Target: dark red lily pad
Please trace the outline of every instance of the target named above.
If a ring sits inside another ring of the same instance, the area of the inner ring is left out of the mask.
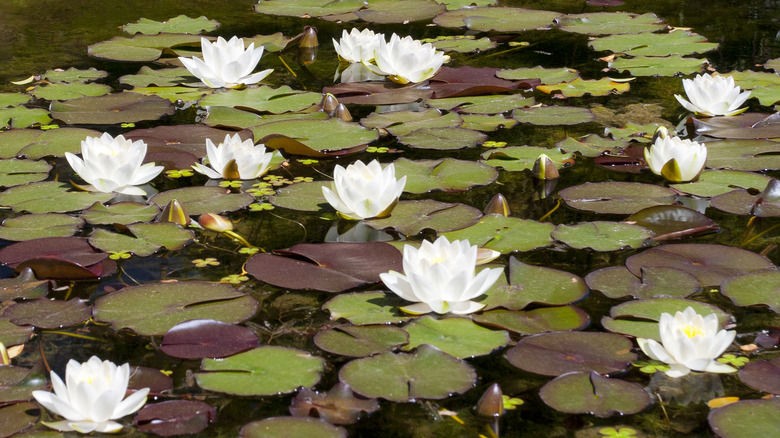
[[[249,328],[210,319],[197,319],[183,322],[174,326],[164,335],[160,349],[165,353],[174,357],[189,359],[204,358],[217,358],[230,356],[259,346],[258,336]]]
[[[206,428],[216,417],[216,409],[205,402],[185,400],[171,400],[159,403],[148,404],[137,413],[133,422],[139,431],[164,436],[174,436],[198,433]]]
[[[775,269],[775,265],[767,258],[758,254],[739,248],[721,245],[709,244],[675,244],[656,247],[630,257],[626,261],[626,267],[636,276],[640,276],[642,268],[656,266],[662,266],[680,269],[692,275],[698,279],[702,286],[719,286],[723,280],[729,277],[749,272],[765,269]]]
[[[85,301],[77,298],[66,301],[56,300],[50,300],[46,298],[41,298],[36,300],[13,304],[5,309],[3,316],[9,318],[12,323],[19,325],[30,325],[38,328],[47,329],[54,329],[71,326],[80,323],[89,319],[91,315],[91,308],[85,304]]]
[[[495,73],[501,69],[496,68],[463,66],[455,68],[445,66],[430,80],[429,87],[433,92],[432,98],[442,98],[464,96],[471,96],[495,94],[512,92],[522,85],[525,88],[533,88],[542,82],[538,79],[528,79],[522,82],[505,80],[497,77]]]
[[[113,124],[134,122],[159,119],[166,115],[171,115],[176,111],[169,100],[153,95],[146,95],[129,92],[124,92],[94,97],[90,96],[61,102],[57,101],[52,102],[50,110],[53,118],[60,120],[68,124]]]
[[[604,418],[617,414],[626,415],[636,413],[642,410],[650,404],[652,400],[642,386],[636,383],[605,377],[592,371],[570,373],[560,376],[544,385],[540,390],[540,397],[548,405],[560,412],[576,414],[587,413]]]
[[[151,394],[159,394],[173,389],[173,379],[169,376],[157,369],[146,367],[131,367],[130,377],[128,387],[132,389],[136,389],[149,388]]]
[[[639,357],[631,352],[633,345],[631,341],[623,336],[611,333],[589,332],[555,332],[536,335],[524,338],[514,347],[505,354],[508,361],[513,365],[526,371],[549,376],[556,376],[571,372],[590,371],[595,371],[602,374],[615,373],[624,371]]]
[[[293,400],[290,409],[290,414],[295,417],[315,416],[332,424],[351,424],[356,422],[362,412],[370,413],[379,409],[379,404],[376,398],[365,399],[356,397],[348,384],[339,381],[331,390],[324,393],[320,393],[304,387]]]
[[[364,242],[362,243],[341,243],[299,244],[287,250],[276,251],[276,254],[259,254],[252,257],[246,264],[247,272],[262,281],[281,287],[294,289],[319,290],[331,292],[338,292],[354,288],[365,284],[379,282],[379,274],[391,270],[402,271],[402,255],[395,247],[381,242]]]
[[[32,269],[38,278],[73,280],[80,279],[94,279],[113,274],[116,269],[116,264],[111,260],[107,259],[107,254],[94,249],[85,238],[69,237],[52,237],[50,238],[42,238],[16,243],[0,250],[0,261],[19,272],[28,267]]]
[[[739,378],[747,385],[759,391],[780,395],[780,357],[776,357],[770,360],[759,360],[746,364],[739,372]]]
[[[316,150],[293,138],[280,134],[269,134],[260,139],[260,143],[271,149],[280,151],[285,155],[293,155],[317,158],[323,158],[336,157],[350,155],[364,151],[368,147],[364,144],[345,149],[329,150]]]
[[[418,88],[417,84],[403,87],[399,87],[394,84],[383,82],[353,82],[351,83],[344,83],[330,87],[324,87],[322,92],[334,95],[340,103],[349,104],[376,105],[383,105],[415,102],[422,99],[430,98],[434,92],[429,89]]]
[[[635,213],[623,221],[627,223],[639,225],[649,229],[655,233],[654,240],[659,241],[672,240],[714,232],[719,230],[718,225],[698,211],[678,205],[659,205],[646,208]]]
[[[763,192],[756,193],[752,190],[740,189],[718,195],[711,199],[711,205],[720,210],[735,214],[744,215],[754,215],[760,217],[773,217],[780,216],[780,181],[773,178],[767,185]]]

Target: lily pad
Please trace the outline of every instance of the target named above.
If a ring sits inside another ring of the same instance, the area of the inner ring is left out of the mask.
[[[12,278],[8,278],[0,280],[0,301],[6,301],[18,299],[33,299],[42,297],[47,295],[50,287],[50,280],[38,280],[31,269],[28,268],[21,271],[18,276]]]
[[[302,389],[293,400],[289,412],[296,417],[306,417],[314,415],[333,424],[351,424],[357,422],[362,412],[371,413],[379,409],[378,399],[364,399],[356,397],[347,383],[339,382],[327,393],[316,392],[306,388]]]
[[[501,114],[492,115],[472,114],[463,114],[462,117],[463,122],[461,126],[463,128],[486,132],[495,131],[501,128],[511,129],[514,125],[518,124],[517,120],[505,117]]]
[[[646,32],[653,32],[665,29],[666,25],[663,20],[652,13],[639,14],[620,12],[600,12],[596,13],[591,13],[568,15],[558,18],[555,20],[560,29],[569,32],[593,35],[616,34],[636,34]]]
[[[528,123],[534,125],[548,125],[552,126],[561,125],[572,125],[594,121],[595,117],[588,108],[560,106],[542,106],[513,111],[512,117],[522,123]]]
[[[195,434],[205,429],[216,417],[216,409],[210,405],[201,401],[187,400],[170,400],[159,403],[147,404],[136,414],[133,423],[140,432],[151,433],[161,436],[170,436],[190,434]]]
[[[332,320],[343,318],[356,325],[380,324],[397,323],[413,319],[400,312],[399,308],[408,302],[393,294],[388,294],[381,292],[366,292],[362,293],[341,294],[323,304],[323,310],[329,311]]]
[[[67,237],[46,237],[20,242],[7,246],[0,250],[0,261],[19,272],[28,267],[34,271],[37,278],[68,279],[93,279],[113,274],[116,269],[116,263],[107,259],[107,254],[99,251],[90,246],[85,238]]]
[[[308,0],[304,2],[290,2],[286,0],[261,0],[255,7],[255,11],[263,14],[289,16],[297,17],[302,16],[320,17],[326,15],[341,14],[358,10],[365,5],[362,0],[345,0],[334,3],[330,0]]]
[[[776,397],[762,400],[745,400],[712,410],[708,417],[708,421],[713,431],[722,438],[763,438],[774,435],[780,428],[780,400]]]
[[[5,309],[3,316],[8,318],[13,323],[19,325],[28,325],[43,329],[57,329],[72,326],[88,320],[91,315],[91,308],[85,304],[85,301],[77,298],[66,301],[58,300],[52,300],[45,298],[13,304]]]
[[[605,152],[610,153],[618,153],[628,146],[628,142],[621,139],[615,139],[605,138],[595,134],[590,134],[579,139],[569,137],[555,144],[555,147],[568,153],[572,153],[577,152],[586,157],[597,157],[603,155]]]
[[[151,255],[163,247],[169,250],[177,250],[182,248],[195,237],[192,230],[183,229],[179,225],[169,222],[147,224],[143,223],[127,225],[130,235],[116,233],[101,229],[95,229],[90,236],[89,241],[92,246],[107,252],[130,252],[142,257]]]
[[[612,94],[619,94],[629,91],[630,87],[629,83],[625,82],[616,82],[608,78],[604,78],[597,80],[585,80],[578,78],[570,82],[538,86],[537,89],[547,94],[559,94],[565,97],[581,97],[587,94],[594,96],[604,96]]]
[[[31,92],[34,96],[40,99],[51,100],[63,100],[74,99],[89,96],[102,96],[111,93],[111,87],[105,84],[85,83],[79,81],[67,83],[54,83],[43,86],[38,86]]]
[[[724,140],[715,142],[707,142],[706,145],[708,150],[707,167],[714,168],[727,168],[735,170],[754,171],[762,171],[766,169],[780,169],[780,143],[766,140]]]
[[[643,125],[639,125],[635,123],[629,122],[622,127],[618,128],[611,127],[605,128],[605,134],[607,134],[616,140],[634,141],[642,143],[650,143],[652,140],[654,132],[658,129],[659,125],[656,123],[650,123]]]
[[[520,108],[528,107],[535,104],[535,99],[532,97],[525,98],[522,94],[514,94],[510,95],[471,96],[461,97],[453,97],[438,99],[427,99],[426,103],[431,106],[444,110],[451,110],[455,108],[461,113],[472,114],[495,114],[508,112]]]
[[[242,427],[239,433],[239,438],[284,438],[292,436],[308,436],[322,438],[346,438],[347,434],[346,430],[340,427],[334,426],[322,420],[308,417],[271,417],[261,420],[252,422],[247,424]]]
[[[617,334],[596,332],[554,332],[540,334],[527,337],[520,340],[517,345],[508,351],[505,356],[512,365],[526,371],[549,376],[558,376],[572,372],[594,371],[603,374],[624,372],[639,357],[630,351],[633,346],[631,341],[625,337]]]
[[[546,154],[559,169],[563,167],[565,163],[573,158],[573,154],[560,152],[560,149],[550,149],[541,147],[529,146],[512,146],[494,150],[490,150],[483,153],[481,162],[493,167],[499,167],[509,171],[520,171],[533,168],[535,162],[541,154]]]
[[[509,276],[508,285],[504,278],[500,278],[486,293],[486,298],[481,302],[486,304],[485,310],[502,307],[511,310],[520,310],[532,303],[538,303],[548,305],[566,305],[580,300],[587,295],[588,289],[583,279],[576,275],[568,272],[540,266],[525,264],[512,257],[509,263]]]
[[[10,187],[40,181],[47,179],[52,166],[44,161],[38,161],[18,159],[10,159],[6,160],[0,159],[0,187]]]
[[[476,223],[482,215],[479,210],[468,205],[457,203],[446,203],[428,199],[414,201],[400,201],[393,210],[391,215],[387,218],[366,220],[366,224],[376,229],[392,228],[399,232],[408,236],[416,235],[425,229],[430,229],[440,233],[464,228]]]
[[[675,192],[669,189],[660,186],[640,183],[611,181],[594,183],[588,182],[580,185],[572,186],[560,191],[560,195],[568,206],[576,209],[611,214],[631,214],[650,206],[671,204],[675,198]]]
[[[94,225],[119,224],[127,225],[140,222],[147,222],[153,219],[161,210],[154,205],[150,205],[134,202],[119,202],[114,204],[106,205],[96,203],[81,213],[81,218]]]
[[[12,241],[22,241],[45,237],[66,237],[74,235],[84,224],[83,219],[63,214],[30,214],[26,215],[5,219],[0,227],[0,239]]]
[[[554,228],[553,224],[539,222],[528,219],[523,219],[494,214],[483,216],[476,224],[456,231],[452,231],[444,234],[449,240],[459,240],[466,239],[472,244],[491,249],[505,254],[515,251],[528,251],[550,245],[553,241],[550,234]]]
[[[190,215],[199,215],[205,213],[220,213],[239,210],[254,202],[254,197],[246,193],[230,193],[230,191],[220,187],[203,187],[193,186],[170,190],[159,193],[151,198],[150,202],[162,209],[175,199],[179,201]]]
[[[80,81],[85,83],[104,78],[108,76],[108,72],[97,69],[93,67],[84,70],[80,70],[72,67],[65,70],[59,69],[48,70],[43,76],[43,78],[50,82],[59,82],[63,83]]]
[[[116,330],[127,328],[134,330],[137,334],[148,336],[163,335],[174,326],[185,321],[195,319],[213,319],[231,323],[239,323],[252,317],[258,309],[258,303],[251,297],[236,291],[230,285],[190,281],[172,283],[159,283],[128,287],[100,298],[96,301],[93,311],[94,318],[100,321],[108,322]]]
[[[724,279],[732,276],[764,269],[775,269],[774,264],[763,256],[740,248],[711,244],[674,244],[652,248],[630,257],[626,261],[626,267],[635,275],[640,275],[642,268],[653,266],[673,267],[689,273],[697,278],[703,286],[719,286]]]
[[[607,50],[618,53],[622,53],[632,56],[663,56],[675,54],[681,56],[711,51],[718,47],[718,43],[711,43],[703,36],[687,31],[676,31],[668,33],[648,33],[613,35],[592,40],[587,44],[596,51]]]
[[[446,353],[458,358],[466,358],[487,355],[508,343],[510,339],[508,333],[502,330],[492,330],[486,329],[465,318],[454,318],[436,319],[429,316],[425,316],[415,320],[404,326],[404,330],[409,333],[409,343],[402,348],[407,352],[423,344],[428,344]]]
[[[433,20],[437,25],[445,27],[466,27],[473,30],[484,31],[494,30],[500,32],[516,32],[533,29],[538,29],[551,27],[554,19],[562,15],[557,12],[516,8],[470,7],[449,11],[439,15]]]
[[[126,75],[119,78],[119,83],[135,87],[148,87],[155,84],[158,87],[171,87],[179,84],[188,82],[191,78],[191,74],[186,68],[182,67],[175,68],[153,69],[148,66],[143,66],[136,75]],[[192,91],[192,88],[187,87],[186,90]],[[204,95],[202,91],[199,95]]]
[[[269,202],[278,207],[301,211],[319,211],[325,208],[329,208],[329,205],[323,194],[322,189],[323,186],[330,186],[330,183],[317,181],[318,182],[306,182],[293,184],[278,190],[274,196],[269,197]]]
[[[12,107],[13,108],[0,109],[0,129],[11,128],[26,128],[35,124],[49,124],[53,119],[49,116],[49,112],[43,109],[37,108],[32,109],[20,106]]]
[[[203,359],[201,366],[201,372],[194,374],[199,387],[207,390],[246,396],[273,395],[292,392],[299,387],[311,387],[319,381],[324,367],[324,360],[297,349],[272,346],[264,346],[222,359]]]
[[[695,210],[677,205],[661,205],[643,209],[625,219],[624,223],[640,225],[650,230],[655,233],[654,240],[666,240],[699,234],[705,232],[710,232],[717,231],[719,228],[715,223],[704,215]]]
[[[623,266],[616,266],[599,269],[590,273],[584,278],[589,288],[599,291],[609,298],[615,299],[630,296],[639,299],[643,299],[659,297],[676,297],[683,298],[698,292],[701,288],[699,281],[693,276],[684,271],[671,267],[647,267],[642,269],[641,278],[636,276]]]
[[[378,133],[374,130],[368,130],[356,123],[343,121],[338,119],[331,119],[327,120],[294,120],[273,122],[251,128],[256,138],[261,139],[270,134],[280,134],[297,140],[317,151],[333,151],[347,149],[369,143],[378,137]]]
[[[84,209],[97,202],[106,202],[114,197],[115,193],[81,192],[74,192],[68,191],[69,185],[54,181],[46,181],[23,185],[11,188],[0,194],[0,205],[11,207],[16,212],[27,211],[31,213],[45,213],[74,211]]]
[[[497,43],[486,37],[480,38],[476,38],[473,36],[462,35],[464,36],[450,36],[438,37],[435,39],[425,39],[421,42],[431,42],[436,49],[446,52],[456,52],[460,53],[481,52],[487,51],[497,47]]]
[[[487,140],[487,135],[477,131],[463,128],[422,128],[399,138],[399,142],[413,148],[422,149],[450,150],[475,147],[477,145]]]
[[[365,7],[357,10],[355,13],[360,19],[371,23],[404,23],[429,19],[447,10],[443,5],[433,0],[406,0],[400,3],[395,0],[374,0]]]
[[[590,372],[576,372],[563,375],[545,384],[540,390],[540,397],[549,406],[560,412],[575,414],[586,413],[605,418],[615,414],[626,415],[637,413],[649,405],[653,401],[642,386],[636,383],[605,377],[596,372]]]
[[[540,66],[529,68],[523,68],[500,70],[496,73],[497,77],[510,80],[519,80],[531,78],[535,78],[540,80],[542,84],[556,84],[564,82],[570,82],[578,77],[578,71],[568,68],[548,69]]]
[[[494,169],[483,164],[469,161],[447,158],[436,160],[409,160],[405,158],[401,158],[393,162],[397,178],[404,176],[408,177],[403,191],[410,193],[424,193],[436,190],[443,190],[449,192],[465,191],[475,186],[491,184],[498,176],[498,172]]]
[[[183,15],[178,16],[161,22],[143,18],[139,19],[137,22],[128,24],[122,26],[122,30],[129,34],[135,34],[139,33],[147,35],[151,35],[164,32],[188,34],[198,34],[204,32],[210,32],[219,27],[219,23],[215,20],[210,20],[203,16],[197,18],[193,18]]]
[[[702,133],[712,137],[727,139],[756,139],[775,138],[780,137],[780,117],[776,114],[768,115],[764,113],[743,113],[737,117],[728,117],[724,116],[716,117],[693,117],[694,126],[697,133]]]
[[[173,103],[190,102],[195,102],[199,100],[209,92],[204,89],[193,89],[192,87],[180,86],[171,86],[153,87],[137,87],[132,89],[133,92],[140,94],[160,97],[168,100]]]
[[[443,115],[438,109],[432,108],[427,110],[418,112],[412,111],[398,111],[380,114],[381,113],[373,113],[366,117],[360,120],[360,124],[368,128],[384,128],[393,135],[400,136],[406,135],[418,129],[425,128],[453,128],[461,126],[462,120],[458,114],[453,112]]]
[[[101,59],[117,61],[144,62],[154,61],[161,57],[164,49],[182,45],[200,47],[200,36],[171,33],[163,33],[155,35],[140,35],[128,38],[118,36],[106,41],[99,42],[88,46],[88,54],[93,57]]]
[[[693,308],[697,313],[705,316],[714,313],[718,316],[718,323],[722,326],[730,319],[730,315],[713,305],[697,301],[679,298],[653,298],[626,302],[610,308],[610,316],[601,318],[601,325],[606,329],[613,332],[626,334],[631,336],[655,340],[661,342],[658,322],[662,313],[668,313],[672,315],[689,307]]]
[[[154,96],[146,96],[141,94],[129,92],[124,92],[103,96],[78,98],[62,102],[58,101],[52,102],[50,109],[53,118],[59,119],[68,124],[116,124],[159,119],[166,115],[172,115],[175,111],[169,100]]]
[[[662,57],[638,56],[631,58],[619,58],[609,63],[609,68],[621,71],[628,71],[634,76],[672,76],[679,73],[686,74],[694,73],[700,71],[706,62],[706,60],[697,58],[687,58],[676,55]]]
[[[780,271],[773,269],[748,273],[728,278],[721,285],[721,290],[722,294],[728,297],[737,305],[741,307],[762,304],[769,306],[775,313],[780,313]]]
[[[2,108],[15,107],[21,105],[30,101],[30,97],[28,94],[20,93],[0,93],[0,109]]]
[[[161,350],[170,356],[187,359],[216,358],[231,356],[250,349],[258,347],[258,337],[251,329],[217,320],[207,319],[195,319],[183,322],[172,327],[165,335],[160,346]]]
[[[344,325],[320,331],[314,336],[314,343],[320,348],[331,353],[344,356],[363,357],[390,351],[409,342],[409,334],[404,330],[396,327],[384,325],[376,325],[356,326]]]
[[[671,185],[675,190],[694,195],[704,197],[711,197],[730,192],[738,188],[763,190],[771,179],[769,176],[756,173],[732,170],[705,170],[700,175],[697,181],[692,183],[677,184]]]
[[[204,97],[198,104],[202,107],[216,106],[235,107],[241,109],[246,109],[258,112],[269,112],[273,114],[278,114],[288,112],[298,112],[312,107],[322,101],[322,95],[317,93],[294,90],[288,86],[283,86],[276,89],[266,86],[241,90],[229,90]]]
[[[628,248],[641,248],[653,236],[653,232],[641,226],[618,222],[595,221],[593,222],[585,222],[573,225],[560,224],[552,233],[552,237],[573,248],[581,249],[588,248],[598,251],[613,251]]]
[[[46,382],[45,374],[40,367],[35,367],[31,369],[16,366],[4,365],[0,370],[0,402],[7,404],[14,402],[25,401],[33,399],[32,392],[35,390],[45,390],[47,385]],[[3,429],[4,433],[8,431]]]
[[[3,438],[12,436],[34,425],[40,419],[40,408],[37,404],[29,402],[13,403],[6,406],[0,407],[0,426],[2,426],[2,431],[0,433]]]
[[[759,391],[780,395],[780,357],[776,357],[770,360],[762,360],[752,361],[739,370],[739,377],[742,382]]]
[[[560,306],[534,309],[529,311],[515,311],[502,309],[492,310],[473,316],[474,321],[481,324],[504,329],[523,335],[532,335],[546,332],[579,330],[585,327],[591,320],[585,311],[573,306]]]
[[[24,344],[30,339],[34,331],[34,326],[20,326],[10,322],[9,318],[4,317],[0,317],[0,342],[4,344],[7,347]]]
[[[352,387],[355,392],[364,396],[382,398],[397,402],[406,402],[416,399],[442,399],[457,393],[465,392],[473,386],[477,378],[475,370],[465,362],[440,351],[432,346],[423,344],[413,353],[385,353],[371,357],[353,360],[342,367],[339,373],[339,379]]]
[[[80,142],[87,137],[100,137],[102,133],[98,131],[80,128],[70,128],[66,127],[52,130],[13,130],[0,132],[0,158],[8,158],[18,156],[25,156],[29,158],[36,159],[48,156],[65,157],[65,152],[80,153]]]

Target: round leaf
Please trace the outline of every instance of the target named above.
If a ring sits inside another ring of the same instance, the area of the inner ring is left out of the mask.
[[[568,205],[572,208],[600,213],[623,214],[631,214],[648,207],[656,205],[670,204],[674,201],[675,195],[674,191],[660,186],[647,184],[628,182],[611,182],[588,183],[570,187],[560,191],[560,195]]]
[[[570,226],[563,224],[559,225],[552,233],[552,237],[563,242],[569,246],[576,249],[589,248],[599,251],[612,251],[627,248],[640,248],[654,235],[651,231],[641,226],[618,222],[596,221],[594,222],[586,222]]]
[[[406,184],[404,188],[405,192],[418,194],[438,190],[443,190],[449,192],[465,191],[475,186],[489,184],[496,180],[498,173],[495,169],[480,163],[449,158],[434,160],[409,160],[405,158],[401,158],[393,162],[397,178],[407,177]]]
[[[763,400],[744,400],[710,411],[708,422],[715,433],[722,438],[765,438],[775,435],[780,428],[780,400],[777,397]]]
[[[334,438],[346,438],[347,434],[346,430],[340,427],[334,426],[324,421],[315,418],[305,417],[298,418],[294,417],[273,417],[249,423],[243,426],[239,433],[239,438],[287,438],[292,436],[303,437]]]
[[[753,272],[731,277],[723,281],[721,285],[721,290],[722,294],[728,297],[737,305],[741,307],[760,304],[768,305],[775,313],[780,313],[780,271],[776,270],[762,270],[764,271]]]
[[[611,416],[615,414],[626,415],[637,413],[649,405],[652,401],[649,395],[642,386],[636,383],[604,377],[595,372],[578,372],[566,374],[556,378],[544,385],[540,390],[540,397],[549,406],[560,412],[575,414],[588,413],[602,418]]]
[[[435,319],[429,316],[425,316],[415,320],[404,326],[404,330],[409,333],[409,343],[402,348],[408,351],[423,344],[427,344],[435,347],[446,353],[458,358],[466,358],[485,355],[489,354],[496,349],[506,345],[509,341],[509,334],[502,330],[496,331],[483,328],[466,318],[457,318]]]
[[[191,359],[227,357],[258,346],[258,337],[251,329],[211,319],[196,319],[183,322],[171,328],[164,336],[160,348],[165,353],[171,356],[180,358]]]
[[[331,328],[318,332],[314,337],[314,343],[320,348],[333,354],[356,357],[364,357],[392,350],[401,345],[408,343],[410,335],[405,331],[397,327],[381,325],[357,326],[345,325]]]

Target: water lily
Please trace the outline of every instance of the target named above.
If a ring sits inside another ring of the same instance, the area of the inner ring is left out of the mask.
[[[661,344],[651,339],[637,338],[638,343],[643,352],[651,358],[668,364],[671,368],[665,373],[669,376],[675,378],[685,376],[692,370],[719,373],[730,373],[738,370],[716,360],[734,340],[736,331],[719,330],[718,318],[714,313],[704,317],[696,312],[693,308],[688,307],[682,312],[678,312],[673,316],[668,313],[662,313],[659,323]]]
[[[130,372],[129,363],[119,366],[107,360],[103,361],[93,355],[87,362],[81,363],[71,359],[66,366],[66,383],[54,371],[50,372],[54,392],[36,390],[31,393],[39,403],[52,412],[65,418],[65,420],[43,423],[47,426],[60,431],[75,431],[83,433],[98,432],[116,432],[122,429],[122,425],[113,421],[137,411],[145,404],[149,388],[139,390],[125,398]]]
[[[330,188],[322,187],[323,194],[327,201],[344,217],[358,220],[384,216],[388,215],[397,202],[405,186],[406,176],[396,180],[393,163],[383,168],[377,160],[373,160],[367,165],[359,160],[345,168],[336,164],[334,171],[334,180]]]
[[[363,63],[376,74],[386,75],[393,81],[401,84],[422,82],[430,78],[438,72],[445,60],[444,53],[435,49],[431,43],[423,43],[408,36],[402,38],[393,33],[389,42],[380,40],[375,52],[374,64]]]
[[[683,140],[676,136],[670,136],[665,128],[660,127],[656,134],[655,142],[648,148],[644,150],[645,159],[652,172],[665,178],[671,182],[678,183],[696,179],[704,167],[707,156],[707,149],[705,145],[687,139]]]
[[[683,85],[689,101],[678,95],[674,95],[682,106],[691,111],[704,116],[731,116],[744,112],[746,108],[738,109],[750,96],[751,91],[740,92],[740,87],[735,85],[734,79],[730,76],[726,76],[705,74],[696,76],[693,80],[683,79]]]
[[[348,34],[346,30],[343,30],[341,39],[338,42],[334,39],[332,39],[334,47],[340,59],[352,63],[370,62],[375,58],[374,51],[379,45],[379,41],[385,41],[384,34],[375,34],[373,31],[366,29],[359,31],[354,27]]]
[[[238,134],[226,135],[224,141],[216,146],[210,139],[206,139],[207,159],[208,163],[211,167],[198,163],[192,166],[196,171],[213,179],[253,179],[263,175],[269,169],[271,161],[278,152],[267,152],[263,144],[255,145],[252,139],[242,140]]]
[[[244,85],[256,84],[270,74],[273,69],[269,69],[256,73],[252,73],[259,62],[264,50],[263,46],[255,48],[253,42],[245,49],[244,40],[234,36],[228,41],[219,36],[216,42],[212,43],[207,38],[201,38],[201,44],[203,59],[195,57],[190,58],[180,57],[178,58],[190,72],[211,88],[235,88]]]
[[[466,240],[456,240],[450,243],[446,237],[441,236],[434,242],[424,241],[418,249],[411,245],[405,245],[403,251],[403,274],[395,271],[380,274],[380,278],[389,289],[405,300],[417,303],[400,309],[410,314],[422,314],[432,312],[441,313],[469,314],[481,309],[486,305],[471,301],[491,287],[503,272],[502,268],[485,268],[475,275],[478,247],[472,245]]]
[[[81,142],[81,158],[74,154],[66,152],[66,159],[75,172],[90,185],[84,187],[88,190],[109,193],[114,192],[122,194],[143,196],[147,193],[137,186],[149,182],[162,172],[164,168],[153,163],[142,164],[146,154],[147,144],[141,140],[133,141],[125,139],[121,134],[114,138],[105,132],[101,137],[88,137]]]

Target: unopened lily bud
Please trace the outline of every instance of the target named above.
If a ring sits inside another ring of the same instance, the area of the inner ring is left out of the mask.
[[[183,206],[177,199],[173,199],[167,204],[158,217],[159,222],[171,222],[183,226],[187,226],[191,220]]]
[[[322,110],[330,115],[332,115],[336,109],[338,107],[339,103],[336,97],[332,93],[328,93],[323,96],[319,106]]]
[[[506,198],[500,192],[491,199],[485,208],[484,211],[485,214],[498,214],[504,216],[510,216],[510,210]]]
[[[534,163],[532,170],[532,175],[536,178],[542,180],[546,180],[557,179],[559,176],[559,172],[557,168],[551,159],[545,154],[541,154]]]
[[[347,108],[342,102],[336,108],[333,113],[333,117],[340,119],[344,121],[349,122],[353,120],[351,114]]]
[[[224,232],[233,230],[233,225],[231,221],[226,217],[211,213],[204,213],[199,217],[198,222],[201,226],[207,229],[218,232]]]
[[[299,47],[304,48],[315,48],[319,46],[318,39],[318,33],[316,27],[306,25],[304,28],[301,38],[299,42]]]
[[[667,138],[669,134],[667,128],[663,126],[658,126],[653,136],[652,142],[655,142],[659,137],[662,138]]]
[[[486,390],[478,401],[476,407],[476,415],[484,419],[492,419],[500,417],[504,413],[503,398],[503,394],[500,387],[497,383],[494,383]]]

